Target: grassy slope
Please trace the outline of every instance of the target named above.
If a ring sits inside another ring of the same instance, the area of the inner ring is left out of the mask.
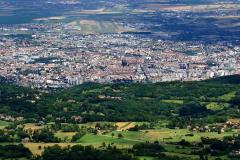
[[[86,121],[151,121],[162,118],[161,120],[177,115],[178,108],[188,101],[196,101],[208,106],[211,109],[215,111],[222,111],[227,104],[222,105],[218,103],[228,103],[233,98],[237,92],[240,92],[240,76],[230,76],[199,82],[178,82],[152,83],[145,83],[141,84],[137,83],[129,84],[100,84],[88,83],[73,87],[65,90],[50,94],[42,94],[36,91],[30,90],[27,88],[4,84],[0,84],[0,90],[2,93],[2,98],[0,101],[0,106],[6,106],[0,109],[0,113],[21,114],[21,116],[29,116],[36,117],[40,115],[45,116],[52,114],[57,117],[63,117],[70,118],[75,115],[80,115],[84,117]]]
[[[6,128],[5,127],[10,125],[11,123],[12,122],[1,121],[0,119],[0,129]]]
[[[63,111],[67,108],[68,112],[72,114],[75,110],[81,111],[83,117],[85,117],[87,121],[96,121],[100,120],[111,121],[139,121],[159,119],[159,116],[169,118],[168,112],[172,112],[175,116],[178,109],[177,108],[189,101],[194,101],[199,102],[205,105],[209,105],[208,107],[214,111],[220,111],[224,109],[224,107],[228,108],[228,102],[235,97],[235,94],[240,91],[239,79],[240,76],[232,76],[197,82],[168,82],[151,84],[153,83],[145,83],[141,84],[137,83],[129,84],[99,84],[89,83],[73,87],[50,96],[39,105],[44,106],[46,103],[49,107],[46,110],[46,112],[52,112],[56,110]],[[60,116],[64,112],[57,112]],[[221,102],[227,104],[217,104]],[[212,102],[216,104],[208,104]],[[85,107],[89,108],[84,109]]]
[[[88,145],[93,145],[96,147],[100,147],[103,142],[109,144],[113,143],[119,147],[127,148],[137,143],[148,141],[154,141],[156,140],[168,142],[170,141],[175,142],[184,139],[188,141],[199,141],[201,137],[220,138],[233,134],[233,132],[228,132],[220,134],[215,132],[207,133],[194,133],[194,137],[184,136],[190,132],[188,130],[184,129],[175,130],[162,128],[162,129],[149,130],[145,131],[136,132],[126,131],[114,131],[114,137],[112,137],[110,132],[106,135],[98,135],[88,134],[83,137],[76,143],[60,143],[61,146],[65,146],[77,144]],[[228,101],[232,99],[235,95],[236,91],[239,87],[237,78],[235,77],[231,80],[227,80],[224,76],[223,80],[215,79],[202,82],[195,82],[177,83],[173,82],[169,83],[164,83],[168,85],[164,86],[162,85],[163,83],[153,84],[143,84],[143,88],[148,90],[155,87],[157,91],[156,92],[164,95],[164,89],[170,89],[167,93],[172,93],[177,90],[176,86],[179,87],[186,85],[188,87],[193,87],[193,90],[189,93],[184,93],[187,95],[193,93],[198,93],[199,89],[197,88],[205,85],[213,87],[222,86],[225,82],[228,90],[220,93],[213,97],[222,100],[221,104],[228,104]],[[129,95],[125,95],[125,93],[129,93],[131,95],[133,92],[140,91],[138,87],[139,84],[129,84],[125,85],[121,84],[117,87],[115,85],[114,89],[110,85],[91,84],[94,86],[83,84],[85,85],[74,87],[63,92],[57,93],[53,96],[64,98],[64,96],[76,98],[78,100],[76,96],[78,95],[80,91],[87,96],[97,93],[97,94],[101,94],[109,89],[113,89],[115,91],[113,93],[125,98]],[[49,143],[26,143],[25,145],[29,147],[34,154],[40,154],[42,150],[38,149],[38,146],[42,146],[42,148],[55,144]],[[186,149],[178,149],[174,148],[175,146],[167,144],[164,144],[168,154],[175,154],[185,156],[187,155],[183,154],[190,151]],[[176,94],[175,97],[169,97],[169,99],[161,99],[158,97],[158,101],[163,101],[170,104],[180,104],[184,103],[184,99],[176,99],[176,97],[180,95]],[[209,107],[213,110],[222,110],[221,106],[216,102],[203,102],[201,103],[210,103]],[[65,133],[59,132],[55,134],[61,138],[68,137],[69,140],[74,133]],[[140,97],[148,97],[147,100],[148,101],[153,99],[144,93],[144,95],[138,95],[135,97],[130,97],[136,101]],[[9,125],[9,122],[0,121],[0,126],[3,127]],[[96,122],[84,124],[92,127],[96,125]],[[120,140],[117,136],[120,132],[123,136]],[[20,91],[12,93],[16,94],[20,94]],[[27,90],[24,89],[24,93],[26,94]],[[105,123],[114,123],[112,122],[102,122]],[[205,90],[201,91],[201,92],[205,93]],[[184,97],[183,94],[180,98]],[[140,122],[135,124],[141,124]],[[196,83],[198,85],[193,85]],[[221,83],[217,82],[221,81]],[[175,86],[174,88],[171,86]]]

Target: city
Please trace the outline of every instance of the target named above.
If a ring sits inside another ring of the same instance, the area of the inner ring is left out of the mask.
[[[32,33],[30,37],[5,37],[0,40],[0,75],[8,79],[12,79],[18,84],[24,86],[28,86],[40,89],[59,88],[63,88],[88,82],[110,83],[117,82],[151,82],[174,81],[190,81],[207,79],[216,77],[236,74],[240,74],[240,47],[236,45],[212,44],[205,44],[190,42],[180,42],[165,40],[157,40],[145,37],[140,39],[138,35],[126,34],[107,34],[95,35],[91,34],[87,35],[80,34],[68,31],[63,24],[49,26],[39,25],[31,25],[30,27],[26,25],[16,27],[1,27],[1,32],[23,32]]]
[[[0,2],[6,8],[2,11],[0,31],[0,75],[7,81],[15,82],[17,84],[43,90],[64,88],[88,82],[108,83],[123,82],[153,82],[176,81],[189,81],[202,80],[222,76],[240,74],[239,17],[239,3],[234,1],[226,1],[222,0],[209,2],[177,2],[166,1],[155,2],[144,0],[140,2],[134,1],[108,1],[104,3],[95,0],[91,2],[70,0],[54,1],[22,2],[17,0],[13,2],[7,1]]]

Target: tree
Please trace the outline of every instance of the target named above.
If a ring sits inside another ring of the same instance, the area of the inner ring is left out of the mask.
[[[73,142],[76,142],[83,137],[86,133],[85,131],[81,131],[77,133],[72,137],[71,141]]]
[[[123,138],[123,136],[120,132],[118,135],[118,138]]]
[[[76,145],[71,147],[63,148],[57,145],[54,146],[46,148],[42,155],[42,160],[133,160],[132,156],[131,156],[126,152],[123,153],[122,151],[114,147],[103,149],[105,150],[98,150],[94,148],[91,146],[85,146]]]
[[[236,105],[240,105],[240,95],[238,95],[234,97],[230,102],[231,104]]]
[[[29,158],[33,155],[32,154],[29,149],[25,147],[21,144],[17,145],[12,145],[0,146],[0,159],[16,159],[26,157],[24,158]]]
[[[135,144],[133,147],[133,149],[134,155],[139,156],[154,156],[154,157],[159,155],[166,150],[164,148],[160,143],[153,143],[145,142],[147,143],[143,143]]]
[[[104,141],[101,146],[104,148],[106,147],[106,143]]]
[[[182,116],[191,116],[200,115],[208,112],[208,110],[204,105],[203,107],[200,103],[196,102],[190,102],[188,103],[187,103],[184,105],[182,107],[179,111],[179,115]]]
[[[57,160],[64,160],[64,157],[66,153],[65,150],[63,150],[60,146],[56,145],[53,145],[55,146],[45,148],[44,153],[43,151],[42,158],[45,160],[54,160],[52,159]]]
[[[39,131],[34,132],[32,136],[33,141],[38,142],[59,142],[60,140],[54,136],[54,133],[49,130],[45,128]]]

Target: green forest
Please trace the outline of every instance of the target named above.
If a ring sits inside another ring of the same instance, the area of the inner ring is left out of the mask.
[[[68,122],[83,122],[106,121],[144,121],[175,120],[181,125],[181,120],[190,119],[193,123],[196,118],[198,122],[221,122],[225,121],[229,118],[240,118],[238,113],[240,98],[240,76],[232,76],[197,82],[176,82],[154,83],[147,83],[143,84],[139,83],[117,84],[105,84],[87,83],[64,90],[48,93],[44,93],[31,89],[8,84],[0,84],[0,114],[8,114],[15,117],[22,117],[29,122],[44,121],[49,122],[53,121]],[[77,119],[73,117],[81,117]]]
[[[123,83],[107,84],[87,83],[63,90],[44,92],[28,88],[6,83],[2,80],[0,87],[0,159],[16,159],[27,160],[31,159],[40,160],[75,160],[79,159],[98,160],[193,160],[236,160],[240,158],[240,76],[236,75],[202,81],[192,82],[135,83]]]

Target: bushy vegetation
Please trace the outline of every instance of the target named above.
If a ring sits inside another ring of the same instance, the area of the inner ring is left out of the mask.
[[[86,146],[86,147],[78,145],[72,147],[62,148],[60,146],[56,145],[55,146],[46,148],[43,153],[42,157],[38,159],[45,160],[81,160],[85,159],[90,160],[133,160],[132,156],[128,154],[124,154],[123,151],[122,151],[110,146],[105,150],[98,150],[90,146]]]
[[[178,118],[179,123],[189,117],[192,119],[201,117],[201,121],[213,122],[225,120],[227,116],[236,118],[240,117],[236,112],[239,107],[239,95],[240,91],[239,76],[232,76],[218,79],[199,82],[183,82],[149,83],[141,84],[137,83],[121,84],[103,84],[87,83],[65,90],[53,93],[43,94],[31,89],[4,84],[0,85],[1,96],[0,103],[0,113],[26,117],[24,119],[31,122],[40,120],[47,121],[69,122],[73,123],[95,121],[149,121],[166,120]],[[216,109],[210,109],[213,103],[219,105],[215,107],[221,106]],[[71,128],[65,128],[67,131]]]
[[[55,159],[59,160],[82,159],[111,159],[128,160],[149,157],[158,160],[187,160],[198,159],[205,160],[209,157],[214,158],[235,159],[239,159],[240,139],[238,134],[239,130],[240,89],[239,76],[232,76],[198,82],[177,82],[155,83],[102,84],[88,83],[61,91],[49,93],[43,93],[35,90],[8,84],[0,84],[0,117],[2,121],[0,131],[0,141],[2,145],[0,148],[0,159],[29,159],[29,158],[41,160]],[[34,152],[39,154],[43,152],[42,156],[32,157],[32,154],[23,145],[15,145],[22,143]],[[78,143],[86,146],[74,145]]]
[[[150,143],[146,142],[148,143],[143,143],[137,144],[133,146],[133,151],[135,155],[140,156],[151,156],[156,157],[160,155],[163,151],[165,151],[164,147],[160,144],[159,143],[159,142]]]
[[[31,158],[32,154],[29,149],[24,147],[24,146],[20,144],[21,145],[10,145],[0,146],[0,159],[10,159],[27,158]]]

